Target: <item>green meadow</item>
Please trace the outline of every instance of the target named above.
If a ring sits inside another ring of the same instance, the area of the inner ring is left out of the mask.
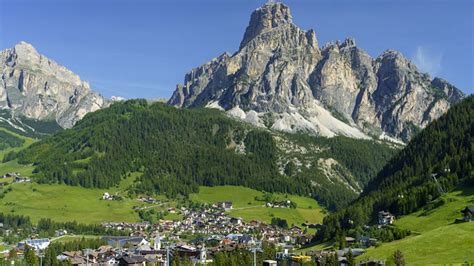
[[[455,223],[455,219],[461,219],[462,216],[460,211],[467,206],[474,206],[474,189],[461,189],[446,194],[424,209],[409,215],[400,218],[395,223],[398,227],[412,230],[413,235],[404,239],[380,245],[380,247],[367,249],[366,254],[357,259],[378,258],[388,259],[397,249],[402,251],[408,265],[422,265],[439,263],[446,264],[457,264],[465,262],[474,263],[474,222],[466,223]]]
[[[189,195],[192,201],[204,203],[215,203],[221,201],[233,201],[233,209],[228,212],[231,216],[243,218],[245,221],[256,220],[263,221],[270,224],[272,218],[275,217],[286,219],[289,225],[300,225],[305,222],[314,223],[321,223],[326,213],[324,209],[318,204],[316,200],[310,198],[292,195],[280,194],[274,194],[275,198],[279,200],[287,199],[297,204],[297,208],[268,208],[264,206],[265,202],[258,201],[254,198],[263,196],[263,192],[239,186],[226,186],[206,187],[200,186],[199,193]]]
[[[11,184],[12,191],[6,193],[4,198],[0,200],[0,212],[9,213],[22,214],[30,217],[34,223],[41,218],[50,218],[56,221],[77,221],[83,223],[98,223],[108,221],[122,221],[131,222],[139,220],[138,215],[132,210],[133,206],[144,206],[144,203],[125,197],[120,201],[116,201],[100,200],[104,192],[115,193],[125,196],[125,190],[133,181],[139,173],[135,173],[123,180],[119,186],[107,189],[98,189],[84,188],[77,186],[70,186],[59,184],[39,184],[33,183]]]
[[[101,200],[102,194],[108,190],[96,189],[89,189],[56,184],[52,185],[29,183],[11,185],[13,190],[7,193],[4,198],[0,200],[0,211],[6,213],[22,214],[31,217],[32,221],[36,222],[41,218],[50,218],[56,221],[77,221],[83,223],[97,223],[105,221],[125,221],[130,222],[138,220],[138,215],[132,210],[132,206],[139,205],[139,201],[131,200],[126,198],[121,201],[109,201]]]
[[[465,262],[474,263],[474,222],[470,223],[454,224],[440,227],[426,232],[422,234],[408,237],[404,239],[384,244],[377,248],[369,248],[365,254],[358,258],[360,260],[371,258],[384,259],[391,257],[396,250],[401,250],[408,265],[446,264],[459,264]]]
[[[19,135],[4,128],[0,128],[0,130],[6,132],[19,138],[24,140],[23,146],[0,150],[0,176],[6,173],[11,172],[18,172],[23,175],[27,176],[31,176],[33,171],[34,167],[30,165],[24,165],[18,164],[17,160],[13,160],[5,163],[1,163],[5,155],[12,151],[18,152],[22,149],[27,147],[37,140]]]

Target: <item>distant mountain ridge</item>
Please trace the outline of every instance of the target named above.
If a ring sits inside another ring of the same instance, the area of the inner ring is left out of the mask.
[[[290,9],[282,3],[268,3],[253,12],[239,49],[235,54],[231,55],[226,53],[186,74],[184,84],[178,85],[168,103],[178,107],[189,108],[204,106],[224,110],[230,115],[259,126],[290,132],[306,132],[329,137],[341,135],[357,138],[393,138],[408,141],[415,133],[448,110],[452,104],[459,102],[465,96],[462,92],[444,80],[419,72],[415,65],[398,52],[389,50],[374,59],[356,45],[355,41],[350,38],[342,42],[330,43],[320,48],[314,30],[304,31],[293,24]]]
[[[96,92],[92,91],[89,84],[71,71],[37,52],[33,46],[25,42],[21,42],[12,48],[0,51],[1,80],[0,85],[0,108],[5,110],[5,115],[1,118],[20,131],[35,131],[34,127],[22,126],[22,118],[41,121],[54,122],[63,128],[70,128],[86,114],[108,106],[109,102]]]

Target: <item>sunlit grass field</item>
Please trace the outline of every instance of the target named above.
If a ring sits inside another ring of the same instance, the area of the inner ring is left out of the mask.
[[[215,187],[200,187],[199,193],[190,195],[191,200],[203,203],[215,203],[221,201],[232,201],[234,209],[229,211],[229,215],[242,218],[246,221],[254,220],[258,220],[270,223],[272,218],[275,217],[286,219],[289,225],[300,225],[305,222],[314,223],[321,223],[325,215],[325,211],[315,200],[310,198],[292,195],[278,194],[274,194],[278,200],[288,199],[296,203],[297,209],[285,208],[268,208],[264,206],[265,202],[255,200],[255,197],[261,197],[264,193],[252,189],[239,186],[217,186]]]

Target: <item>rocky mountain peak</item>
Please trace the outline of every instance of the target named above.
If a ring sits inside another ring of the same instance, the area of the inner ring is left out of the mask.
[[[29,43],[24,41],[21,41],[15,45],[15,50],[18,51],[30,51],[36,53],[38,53],[38,51],[36,51],[36,49],[33,45]]]
[[[320,50],[313,30],[303,30],[293,24],[290,9],[284,4],[271,2],[264,5],[253,12],[239,50],[234,54],[221,57],[194,69],[185,76],[184,84],[178,85],[168,103],[175,106],[189,108],[203,106],[225,110],[229,115],[259,126],[290,132],[302,132],[329,137],[340,135],[357,138],[376,138],[407,141],[421,129],[448,110],[450,106],[464,97],[463,93],[453,86],[440,79],[433,79],[427,74],[421,73],[413,63],[397,51],[388,50],[378,57],[374,58],[357,46],[353,38],[329,43]]]
[[[37,51],[34,47],[34,46],[29,43],[28,43],[24,41],[20,41],[19,43],[14,46],[15,51],[20,54],[37,54],[39,55]]]
[[[31,44],[22,41],[13,47],[0,51],[0,65],[2,70],[0,84],[0,108],[9,110],[14,116],[25,117],[31,119],[54,121],[64,128],[70,128],[86,114],[104,107],[108,105],[108,101],[98,94],[90,90],[90,86],[88,82],[81,80],[79,76],[63,66],[41,54]]]
[[[257,9],[252,13],[250,21],[245,33],[242,41],[240,45],[240,50],[252,39],[260,34],[268,31],[279,26],[292,23],[292,16],[289,7],[281,3],[269,2],[261,7]]]

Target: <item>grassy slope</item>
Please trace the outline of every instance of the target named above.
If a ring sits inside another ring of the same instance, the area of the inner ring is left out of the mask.
[[[360,259],[373,258],[382,258],[386,259],[391,256],[397,248],[403,252],[406,262],[410,265],[445,263],[461,263],[466,261],[470,262],[474,262],[474,254],[473,250],[474,244],[474,222],[460,224],[443,226],[419,235],[409,237],[402,240],[396,241],[390,243],[384,244],[378,248],[371,248],[367,250],[367,253],[360,257]]]
[[[233,210],[229,211],[229,214],[236,217],[240,217],[247,221],[255,219],[270,223],[272,217],[279,217],[287,220],[289,225],[300,225],[305,221],[313,223],[321,223],[325,215],[325,211],[318,204],[315,200],[308,198],[292,195],[288,195],[288,199],[296,203],[298,208],[294,209],[267,208],[263,206],[265,202],[256,201],[254,197],[263,195],[263,193],[252,189],[236,186],[218,186],[216,187],[200,187],[199,193],[190,195],[191,200],[204,203],[214,203],[227,200],[233,202]],[[280,194],[276,194],[279,199],[284,199],[286,195]]]
[[[432,210],[421,210],[415,213],[402,217],[396,221],[396,225],[402,228],[406,228],[413,231],[414,235],[401,240],[390,243],[384,244],[377,248],[368,249],[366,254],[360,258],[387,258],[397,249],[401,250],[404,254],[407,262],[411,264],[451,263],[460,263],[465,261],[474,262],[474,253],[472,249],[474,246],[474,222],[466,223],[454,224],[455,219],[461,218],[460,210],[469,205],[470,206],[474,205],[474,188],[458,190],[444,195],[445,204]]]
[[[4,198],[0,200],[0,212],[8,213],[12,212],[29,216],[35,222],[44,217],[50,218],[56,221],[70,221],[74,220],[84,223],[98,223],[106,221],[139,221],[139,216],[132,210],[132,206],[150,206],[136,200],[125,197],[123,201],[104,201],[99,199],[105,191],[112,193],[118,192],[125,196],[124,190],[131,184],[138,174],[136,173],[121,182],[120,186],[109,189],[94,189],[54,184],[50,185],[33,183],[23,184],[12,184],[13,191],[7,193]],[[303,222],[321,223],[325,212],[313,199],[290,195],[287,197],[298,204],[298,208],[294,209],[263,208],[263,202],[255,201],[255,196],[262,196],[261,192],[249,188],[230,186],[222,186],[220,187],[200,187],[200,193],[191,195],[191,199],[198,202],[213,203],[220,201],[229,200],[233,201],[235,209],[229,212],[230,215],[250,220],[255,219],[270,223],[272,217],[286,218],[289,224],[299,225]],[[181,219],[180,215],[170,214],[165,219]],[[278,195],[278,199],[283,199],[286,195]]]
[[[120,186],[105,190],[103,189],[92,189],[70,186],[56,184],[52,185],[31,183],[25,184],[11,184],[13,190],[6,194],[4,198],[0,200],[0,211],[7,213],[13,211],[17,214],[21,214],[29,216],[35,222],[41,218],[50,218],[56,221],[70,221],[74,220],[85,223],[96,223],[106,221],[139,221],[138,215],[132,209],[133,206],[144,205],[139,201],[126,198],[122,201],[106,201],[100,200],[102,194],[106,191],[110,193],[121,192],[135,178],[137,174],[135,174],[121,182]]]
[[[4,155],[12,151],[18,151],[22,149],[27,147],[36,141],[35,139],[30,138],[22,136],[16,133],[0,127],[0,130],[4,131],[17,137],[25,140],[25,141],[21,147],[19,147],[9,148],[4,150],[0,150],[0,175],[2,175],[8,172],[18,172],[22,174],[27,176],[31,176],[33,171],[34,167],[30,165],[22,165],[17,163],[17,160],[9,161],[11,162],[1,163],[1,160],[3,160]]]

